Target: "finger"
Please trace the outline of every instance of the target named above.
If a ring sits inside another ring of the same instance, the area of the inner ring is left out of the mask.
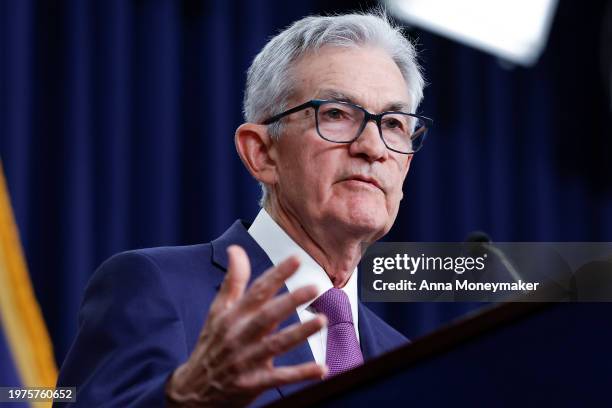
[[[307,340],[308,337],[317,332],[327,324],[327,318],[322,314],[318,314],[316,317],[304,323],[296,323],[286,328],[279,332],[264,338],[245,354],[244,358],[250,361],[258,361],[271,358],[286,352]]]
[[[227,248],[228,258],[228,267],[227,272],[218,294],[215,298],[210,310],[215,310],[221,307],[225,308],[231,305],[244,294],[250,275],[250,263],[246,252],[240,247],[236,245],[232,245]]]
[[[242,310],[251,310],[260,306],[272,297],[284,284],[285,280],[291,276],[298,269],[300,262],[296,256],[291,256],[276,266],[268,270],[253,282],[241,300],[239,307]]]
[[[276,367],[271,370],[259,370],[250,375],[242,381],[245,386],[255,389],[265,389],[279,386],[291,383],[309,380],[318,380],[322,379],[327,375],[328,369],[326,365],[319,365],[314,362],[310,362],[297,365],[281,367]]]
[[[241,338],[247,340],[260,337],[272,331],[279,323],[287,318],[298,306],[315,298],[319,292],[314,284],[299,288],[292,292],[288,292],[274,298],[266,303],[256,314],[252,314],[250,318],[245,321],[244,326],[239,329]]]

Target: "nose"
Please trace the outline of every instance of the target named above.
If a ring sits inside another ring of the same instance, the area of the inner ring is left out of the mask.
[[[369,120],[360,135],[350,144],[349,149],[350,153],[355,156],[360,156],[371,162],[383,160],[387,157],[388,151],[381,137],[379,129],[375,121],[373,120]]]

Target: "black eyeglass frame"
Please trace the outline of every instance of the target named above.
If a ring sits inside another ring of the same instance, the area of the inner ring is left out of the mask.
[[[315,109],[315,122],[318,135],[325,140],[332,143],[347,144],[352,143],[360,137],[368,122],[374,120],[379,131],[379,135],[384,144],[388,149],[397,153],[410,155],[418,152],[421,148],[426,137],[428,131],[433,124],[433,120],[427,117],[417,114],[398,111],[387,111],[377,114],[371,113],[361,106],[349,102],[333,100],[314,99],[289,109],[271,117],[263,121],[262,124],[269,125],[291,114],[311,107]],[[347,141],[339,141],[331,140],[322,135],[319,129],[319,122],[318,115],[319,107],[326,103],[332,103],[341,104],[357,108],[364,113],[364,118],[361,125],[354,138]],[[418,149],[411,152],[405,152],[399,151],[389,146],[385,140],[382,133],[382,118],[389,114],[399,114],[414,117],[424,122],[425,129],[422,134],[423,140]]]

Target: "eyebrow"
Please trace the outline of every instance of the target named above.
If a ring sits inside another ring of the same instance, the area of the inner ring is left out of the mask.
[[[322,99],[328,99],[355,104],[360,106],[364,106],[357,102],[355,98],[341,91],[336,90],[332,89],[325,89],[318,92],[317,93],[316,97]],[[400,111],[410,113],[410,106],[408,103],[401,101],[397,101],[386,104],[383,110],[384,112],[389,111]]]

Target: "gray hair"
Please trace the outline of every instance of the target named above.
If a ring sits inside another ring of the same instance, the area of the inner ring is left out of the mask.
[[[246,122],[260,123],[269,117],[288,109],[287,102],[294,90],[291,72],[294,63],[301,57],[310,52],[319,50],[324,46],[331,46],[347,48],[370,46],[378,47],[386,51],[395,62],[406,81],[413,111],[417,108],[423,97],[424,80],[416,59],[417,55],[414,45],[405,37],[401,28],[392,24],[383,10],[375,13],[350,14],[330,16],[309,16],[295,22],[270,40],[256,57],[248,70],[243,106],[244,117]],[[279,138],[282,131],[281,121],[270,125],[269,132],[272,137]],[[264,206],[268,198],[267,186],[260,182],[263,194],[259,205]]]

